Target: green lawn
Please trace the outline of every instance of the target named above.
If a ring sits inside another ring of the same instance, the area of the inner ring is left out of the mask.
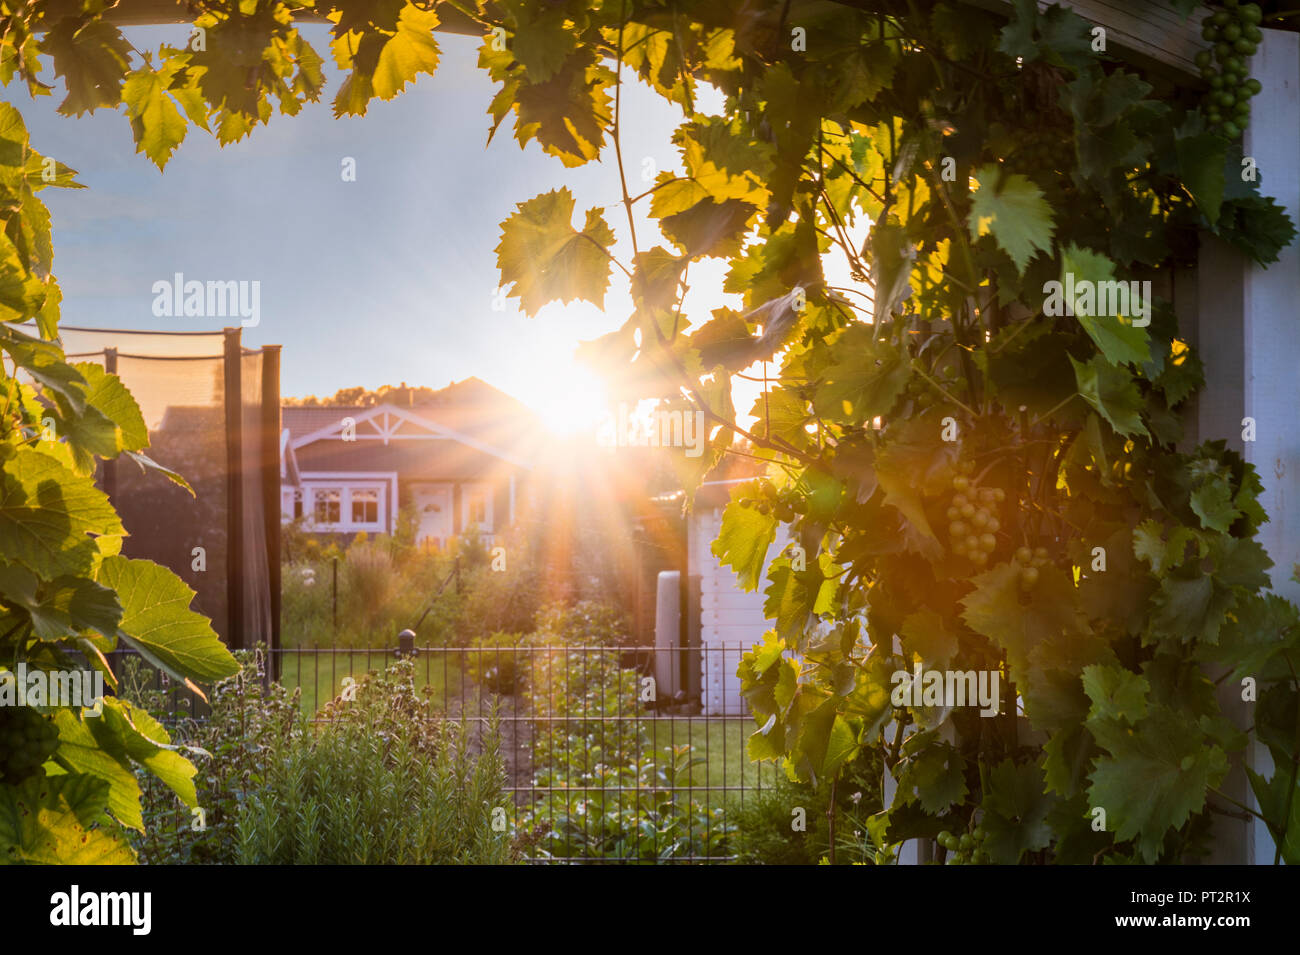
[[[341,694],[344,678],[350,676],[358,680],[368,672],[381,670],[398,659],[393,651],[364,649],[300,654],[290,650],[280,654],[280,683],[289,689],[302,688],[301,710],[307,716],[314,715],[322,705]],[[433,699],[440,707],[447,699],[461,696],[463,682],[465,695],[473,695],[474,686],[467,676],[463,676],[458,654],[421,654],[415,659],[415,682],[417,690],[428,686],[432,687]]]

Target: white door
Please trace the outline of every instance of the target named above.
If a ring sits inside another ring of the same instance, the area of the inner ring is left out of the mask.
[[[419,518],[417,540],[422,543],[427,540],[437,547],[444,546],[453,535],[453,519],[452,490],[450,485],[434,484],[414,484],[412,488],[412,496]]]

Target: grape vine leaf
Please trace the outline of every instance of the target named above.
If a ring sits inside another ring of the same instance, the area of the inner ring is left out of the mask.
[[[116,633],[150,662],[181,680],[198,693],[193,680],[209,682],[233,675],[239,670],[238,664],[213,631],[209,619],[189,609],[195,593],[183,581],[168,569],[151,561],[112,556],[103,559],[98,581],[117,592],[124,611]]]
[[[777,521],[773,515],[760,513],[757,509],[743,506],[733,499],[724,510],[719,536],[712,545],[712,553],[725,565],[730,565],[736,572],[741,587],[748,591],[756,590],[766,563],[766,554],[775,536]]]
[[[1133,377],[1128,371],[1112,364],[1103,356],[1097,355],[1084,364],[1071,357],[1070,361],[1074,368],[1080,396],[1104,418],[1118,434],[1129,436],[1138,435],[1150,436],[1141,419],[1141,412],[1144,407],[1141,394]]]
[[[84,576],[90,572],[97,553],[96,543],[90,535],[121,535],[125,530],[107,497],[90,478],[78,476],[53,457],[32,449],[22,449],[4,463],[0,481],[0,553],[29,566],[40,576],[50,579],[63,575]]]
[[[126,106],[138,152],[143,152],[162,170],[174,151],[184,141],[189,125],[166,90],[166,79],[147,65],[128,76],[122,88],[122,99]]]
[[[129,844],[118,834],[102,827],[93,827],[107,806],[109,784],[88,773],[30,777],[18,786],[0,785],[0,862],[57,865],[108,865],[135,864],[136,858]]]
[[[1146,331],[1115,315],[1100,314],[1092,315],[1085,313],[1102,307],[1103,290],[1114,290],[1117,286],[1113,263],[1102,254],[1071,244],[1065,246],[1061,255],[1061,279],[1063,286],[1075,288],[1076,301],[1068,304],[1079,322],[1110,363],[1118,365],[1128,363],[1141,364],[1151,359]],[[1076,308],[1082,289],[1097,293],[1091,308]],[[1118,302],[1107,293],[1107,305],[1114,306]],[[1067,275],[1072,275],[1072,282],[1067,283]],[[1124,315],[1123,319],[1131,319],[1132,315]]]
[[[1025,176],[1018,174],[1005,174],[997,164],[986,164],[974,174],[980,188],[973,194],[969,222],[972,239],[991,233],[998,244],[1010,257],[1021,274],[1036,251],[1050,252],[1051,240],[1055,228],[1050,208],[1041,189]]]
[[[504,283],[514,283],[510,295],[518,298],[526,314],[533,316],[546,304],[556,299],[567,302],[580,298],[602,307],[611,266],[608,250],[614,241],[614,235],[596,207],[587,211],[584,227],[580,232],[571,225],[575,199],[566,186],[518,204],[517,211],[502,224],[502,238],[496,249],[498,266]]]
[[[77,116],[100,107],[114,107],[120,100],[122,82],[127,72],[131,47],[116,27],[99,18],[83,22],[77,17],[64,17],[47,32],[40,49],[53,58],[55,75],[64,77],[68,94],[58,108],[59,113]]]
[[[1225,752],[1218,745],[1207,745],[1199,725],[1169,707],[1156,706],[1133,728],[1107,719],[1089,722],[1089,729],[1108,755],[1099,758],[1090,776],[1089,805],[1104,808],[1118,840],[1136,839],[1139,853],[1149,863],[1158,859],[1166,831],[1182,826],[1192,814],[1204,808],[1208,788],[1217,786],[1229,768]]]
[[[1024,852],[1038,850],[1051,844],[1052,832],[1046,818],[1058,800],[1046,790],[1041,769],[1033,763],[1016,763],[1008,759],[991,769],[981,765],[981,775],[983,784],[985,817],[983,823],[986,833],[984,846],[994,864],[1009,865],[1018,863]]]

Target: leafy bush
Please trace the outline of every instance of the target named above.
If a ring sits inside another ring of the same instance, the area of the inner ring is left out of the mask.
[[[512,695],[519,692],[527,675],[530,659],[527,642],[522,635],[511,633],[496,633],[487,637],[475,638],[472,643],[474,649],[465,654],[467,668],[471,678],[493,692],[504,695]]]
[[[571,605],[553,603],[541,608],[537,618],[537,635],[542,642],[560,646],[609,647],[631,645],[631,634],[626,615],[615,608],[597,601],[583,600]]]
[[[360,681],[353,700],[336,699],[323,709],[323,726],[295,733],[270,760],[264,782],[241,806],[238,818],[238,861],[244,864],[504,864],[518,855],[505,832],[492,829],[494,809],[505,808],[504,773],[495,720],[481,736],[472,735],[467,723],[455,723],[438,716],[428,700],[415,692],[412,663],[404,661]]]
[[[638,700],[640,672],[621,667],[618,649],[560,649],[551,647],[535,650],[526,693],[534,718],[535,783],[546,795],[530,808],[529,823],[540,833],[538,856],[557,859],[590,859],[613,858],[651,862],[725,855],[733,827],[724,820],[721,807],[707,807],[677,791],[696,784],[692,771],[700,762],[689,743],[656,751],[642,721]]]
[[[831,861],[831,785],[792,781],[781,775],[772,787],[747,794],[743,804],[734,810],[736,833],[732,843],[737,862],[745,864],[789,865],[811,865]],[[862,752],[835,784],[835,862],[841,864],[885,862],[890,854],[881,852],[873,835],[873,820],[881,812],[881,761],[875,752]],[[800,810],[804,830],[796,828],[796,809]]]
[[[199,821],[170,791],[142,779],[147,833],[135,840],[141,862],[157,864],[233,863],[237,861],[236,821],[240,807],[263,785],[273,760],[299,728],[298,693],[266,680],[265,655],[261,649],[235,652],[241,668],[237,674],[215,685],[210,696],[210,712],[204,719],[181,718],[173,728],[173,741],[195,751],[198,771],[194,781],[204,828],[195,828]],[[166,719],[171,715],[164,693],[153,684],[154,672],[132,657],[123,666],[123,686],[150,711]]]

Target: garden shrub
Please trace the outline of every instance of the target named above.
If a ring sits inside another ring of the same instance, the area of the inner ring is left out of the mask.
[[[441,718],[426,697],[415,692],[413,664],[403,660],[382,673],[363,677],[352,700],[337,699],[322,709],[323,724],[294,734],[272,758],[263,784],[242,804],[237,822],[239,863],[248,864],[505,864],[517,855],[506,832],[493,830],[493,810],[506,806],[505,775],[494,719],[482,734],[472,733],[468,724]]]
[[[472,642],[473,649],[465,654],[466,666],[471,678],[490,691],[503,695],[513,695],[519,692],[527,675],[530,659],[527,642],[522,634],[498,632],[486,637],[475,638]]]
[[[563,649],[552,647],[535,650],[526,695],[534,718],[535,783],[546,794],[532,806],[526,823],[542,833],[536,852],[540,857],[558,859],[623,859],[649,862],[723,856],[734,827],[724,820],[722,807],[709,807],[675,790],[697,784],[692,771],[700,762],[689,743],[655,750],[638,703],[641,673],[620,666],[618,649]]]
[[[237,860],[235,824],[239,809],[265,781],[271,762],[299,728],[298,692],[267,681],[264,650],[235,652],[241,671],[215,685],[210,694],[210,711],[202,720],[187,716],[176,720],[171,732],[175,744],[192,748],[198,772],[194,779],[203,828],[196,828],[200,821],[167,788],[154,784],[141,772],[146,835],[136,837],[136,849],[142,863],[160,864],[233,863]],[[136,658],[130,658],[123,664],[123,686],[150,712],[171,723],[173,718],[164,693],[153,686],[153,673]]]

